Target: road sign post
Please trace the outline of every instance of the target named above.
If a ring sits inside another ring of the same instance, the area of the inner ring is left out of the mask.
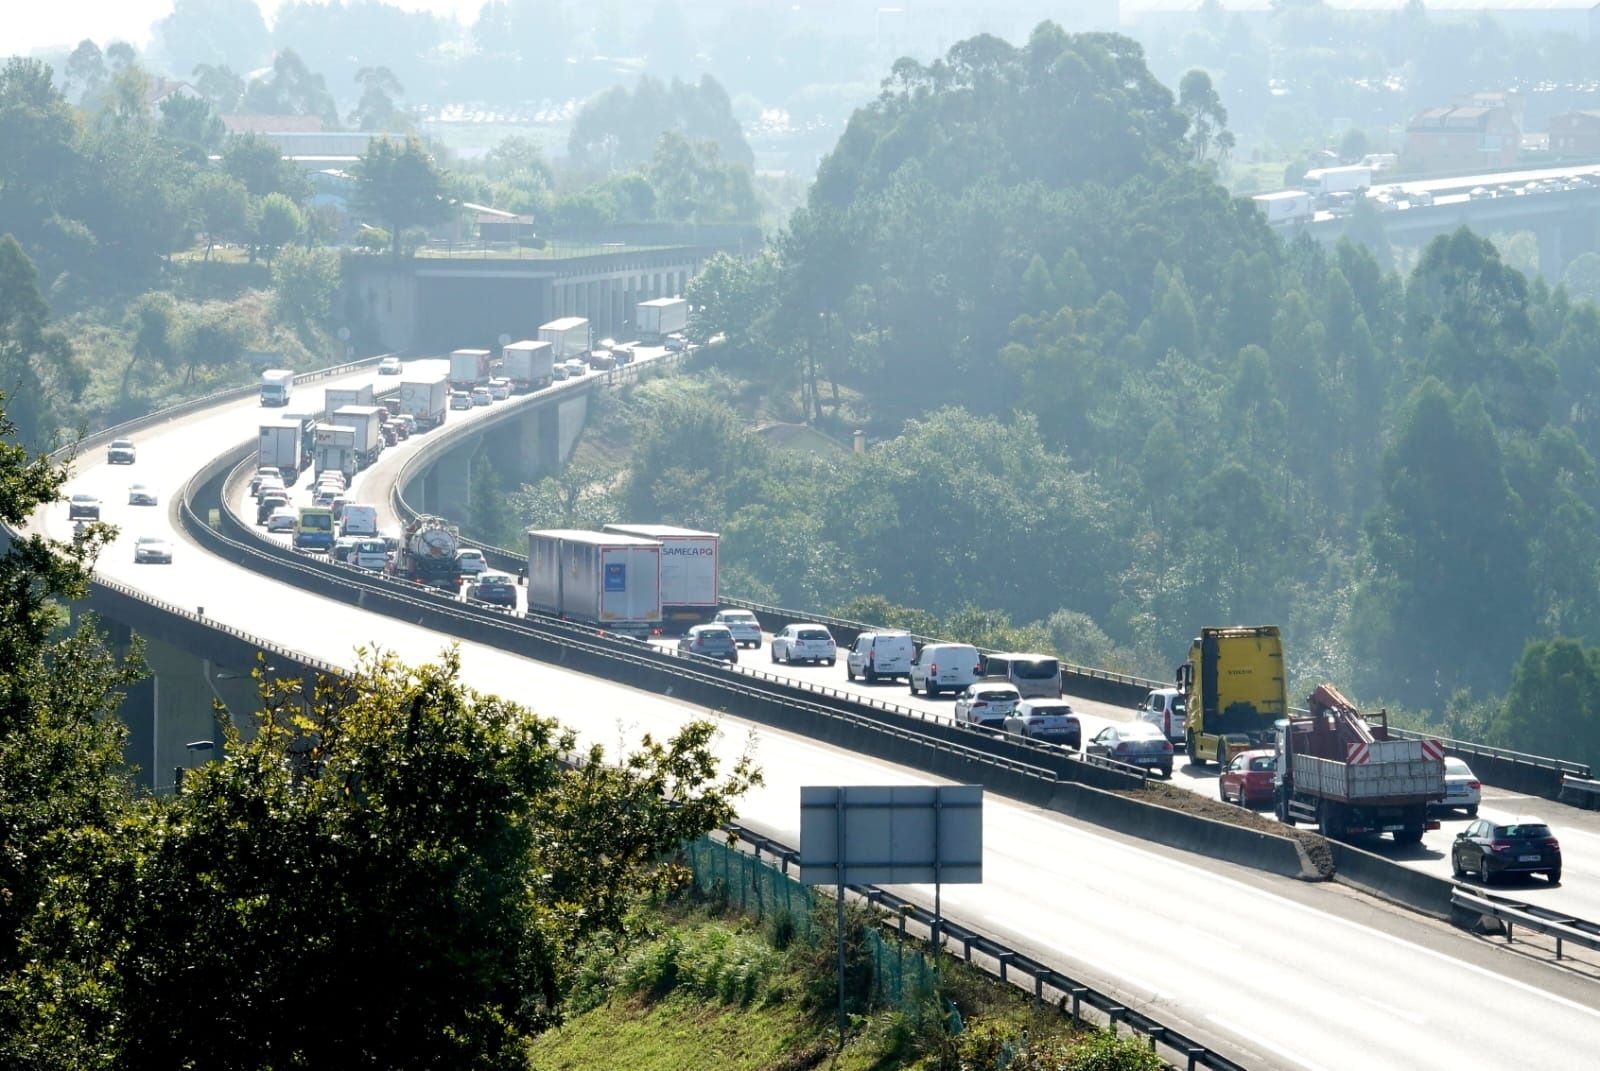
[[[941,891],[942,883],[982,883],[982,785],[945,785],[941,786],[803,786],[801,792],[800,882],[811,885],[833,884],[836,888],[836,922],[839,1045],[842,1050],[846,1036],[844,898],[847,885],[934,884],[934,917],[931,929],[936,971],[940,949]]]

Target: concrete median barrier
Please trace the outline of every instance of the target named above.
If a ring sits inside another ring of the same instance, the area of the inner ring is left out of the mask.
[[[1451,881],[1407,867],[1383,857],[1349,844],[1329,840],[1328,845],[1334,860],[1335,880],[1370,894],[1432,917],[1449,920],[1451,911]]]

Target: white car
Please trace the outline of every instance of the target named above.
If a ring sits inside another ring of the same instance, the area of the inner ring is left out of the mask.
[[[272,533],[293,532],[296,526],[297,514],[294,509],[287,507],[281,507],[273,512],[266,521],[266,531]]]
[[[263,476],[257,485],[254,495],[257,499],[270,491],[286,492],[284,481],[278,476]]]
[[[1001,729],[1022,700],[1019,690],[1009,683],[980,681],[965,689],[956,699],[953,711],[954,721],[995,729]]]
[[[474,548],[464,548],[457,551],[455,557],[455,564],[457,573],[464,576],[480,574],[488,570],[488,564],[481,551]]]
[[[1481,783],[1465,761],[1457,757],[1449,756],[1444,758],[1445,776],[1445,799],[1431,805],[1434,810],[1463,809],[1468,819],[1477,817],[1481,796]]]
[[[772,663],[792,664],[800,660],[832,666],[836,663],[837,651],[835,642],[826,627],[816,624],[790,624],[773,637],[770,650]]]
[[[753,612],[740,609],[724,609],[717,612],[712,623],[726,626],[734,638],[737,645],[759,648],[763,641],[762,629],[759,621]]]
[[[397,375],[402,373],[403,369],[402,363],[399,357],[384,357],[378,364],[378,373],[381,375]]]
[[[1081,748],[1081,725],[1070,705],[1058,699],[1031,699],[1022,701],[1004,723],[1005,732],[1026,738],[1056,743],[1074,750]]]
[[[69,500],[69,520],[100,520],[101,502],[97,496],[86,493],[79,493],[71,496]]]
[[[259,496],[259,488],[262,480],[270,476],[281,481],[283,475],[277,467],[265,466],[257,469],[250,482],[250,492],[252,496]]]
[[[136,459],[136,448],[131,439],[123,438],[113,439],[108,448],[107,454],[108,464],[133,464]]]
[[[580,378],[586,374],[589,370],[589,366],[580,358],[572,358],[564,363],[569,378]]]
[[[870,684],[881,678],[908,678],[915,654],[915,644],[910,634],[901,629],[861,632],[847,654],[847,678],[853,682],[860,675]]]
[[[172,545],[165,540],[155,536],[141,536],[136,540],[134,559],[136,563],[163,563],[170,564],[173,559]]]
[[[128,495],[128,504],[133,505],[143,505],[154,506],[158,504],[158,495],[154,489],[143,483],[130,484]]]
[[[510,380],[505,378],[494,378],[489,381],[488,388],[494,401],[509,400],[511,394],[512,385]]]

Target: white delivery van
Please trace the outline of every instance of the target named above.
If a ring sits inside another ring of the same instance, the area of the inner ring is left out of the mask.
[[[1135,709],[1139,719],[1155,726],[1173,743],[1183,743],[1186,739],[1186,702],[1183,693],[1175,688],[1151,689],[1145,700]]]
[[[1060,662],[1055,656],[1033,653],[998,653],[985,656],[982,676],[1003,679],[1016,686],[1024,698],[1059,698],[1064,694]]]
[[[908,678],[915,655],[915,645],[909,633],[900,630],[865,631],[859,634],[847,657],[847,677],[853,681],[858,675],[871,684],[882,678]]]
[[[930,643],[924,645],[917,654],[909,670],[908,683],[910,692],[914,695],[921,689],[930,697],[935,697],[942,691],[961,691],[979,679],[980,654],[974,646],[961,643]]]

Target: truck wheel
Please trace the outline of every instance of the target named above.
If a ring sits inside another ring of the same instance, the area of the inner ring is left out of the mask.
[[[1281,791],[1274,791],[1274,804],[1275,814],[1279,822],[1292,828],[1296,823],[1294,816],[1290,813],[1286,794]]]
[[[1198,754],[1196,739],[1195,734],[1191,731],[1186,734],[1186,742],[1185,747],[1191,764],[1196,766],[1205,767],[1205,759]]]
[[[1412,845],[1420,843],[1423,838],[1424,830],[1408,828],[1393,832],[1394,841],[1398,845]]]
[[[1227,743],[1223,741],[1219,741],[1216,750],[1216,760],[1219,770],[1226,768],[1228,761],[1228,747]]]
[[[1342,839],[1343,825],[1341,818],[1340,809],[1337,805],[1326,801],[1320,801],[1318,809],[1318,824],[1319,832],[1325,837],[1331,839]]]
[[[1466,808],[1465,814],[1469,819],[1477,817],[1479,808],[1478,805],[1472,805]]]

